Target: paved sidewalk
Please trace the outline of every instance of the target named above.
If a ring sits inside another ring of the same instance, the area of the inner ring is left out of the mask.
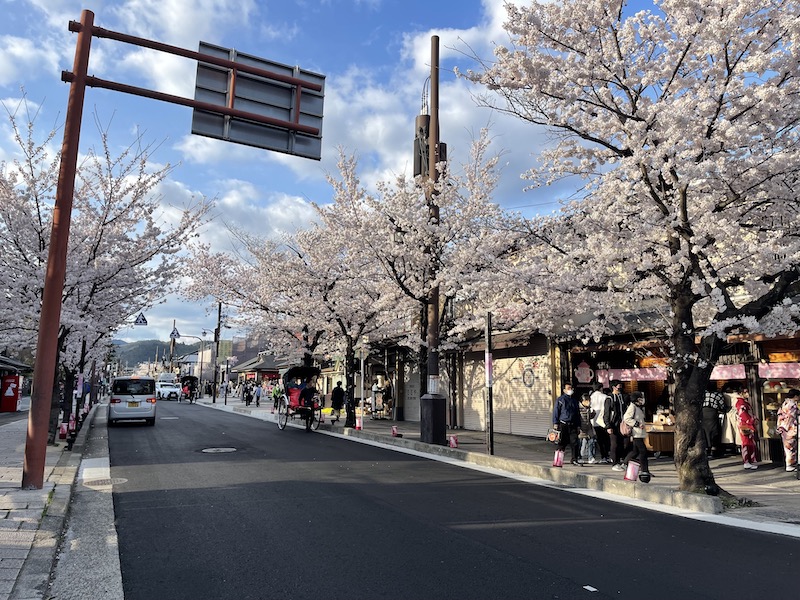
[[[720,513],[761,523],[775,526],[776,531],[796,528],[800,538],[800,483],[794,473],[786,472],[783,466],[763,462],[757,470],[744,470],[740,455],[731,455],[710,461],[718,485],[740,499],[744,506],[724,508],[721,499],[706,495],[678,492],[678,478],[672,456],[650,457],[650,468],[653,478],[650,484],[623,482],[624,473],[611,470],[610,465],[598,464],[552,468],[554,446],[540,438],[502,434],[494,434],[494,455],[488,455],[486,433],[466,430],[448,430],[447,437],[456,436],[457,449],[420,443],[419,423],[365,419],[363,429],[359,431],[342,427],[345,418],[331,426],[329,415],[325,415],[325,421],[319,429],[431,454],[435,454],[518,475],[542,479],[558,486],[595,490],[613,495],[673,506],[677,508],[710,513]],[[227,410],[270,421],[276,420],[270,405],[258,408],[252,403],[250,407],[229,398],[226,406],[219,398],[215,405],[208,399],[200,400],[202,404],[221,410]],[[391,436],[393,426],[403,438]]]
[[[65,444],[61,443],[58,447],[48,447],[46,456],[45,483],[41,490],[22,490],[21,486],[27,424],[27,418],[0,426],[0,600],[6,600],[10,598],[13,587],[32,548],[45,512],[60,476],[54,473],[55,468],[62,455]]]

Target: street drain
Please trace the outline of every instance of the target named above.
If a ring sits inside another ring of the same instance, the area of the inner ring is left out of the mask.
[[[83,486],[92,488],[97,487],[103,487],[122,484],[127,482],[128,480],[124,478],[106,478],[104,479],[88,480],[83,482]]]
[[[207,453],[227,453],[236,452],[237,448],[227,447],[217,447],[213,448],[205,448],[200,452]]]

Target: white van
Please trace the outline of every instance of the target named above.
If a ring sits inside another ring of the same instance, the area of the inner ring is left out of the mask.
[[[111,390],[111,396],[108,414],[108,424],[112,426],[121,420],[144,420],[150,426],[155,425],[156,413],[156,381],[150,377],[143,377],[131,376],[129,377],[117,377],[112,381]]]

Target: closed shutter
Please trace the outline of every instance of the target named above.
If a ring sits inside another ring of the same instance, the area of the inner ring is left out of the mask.
[[[541,355],[509,358],[498,358],[493,360],[493,385],[494,431],[498,433],[544,437],[551,424],[552,406],[550,386],[550,362],[548,354]],[[464,367],[464,427],[469,430],[484,431],[486,427],[485,410],[485,373],[482,355],[472,354],[465,358]]]

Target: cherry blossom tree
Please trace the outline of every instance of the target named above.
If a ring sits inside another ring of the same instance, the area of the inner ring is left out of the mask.
[[[82,373],[90,360],[102,360],[109,351],[112,336],[132,315],[153,305],[171,291],[184,268],[185,257],[180,252],[193,238],[211,205],[204,200],[194,200],[186,207],[166,207],[158,188],[172,168],[151,166],[150,149],[138,138],[118,155],[112,155],[106,133],[101,131],[101,151],[89,150],[77,169],[72,222],[58,343],[60,364],[66,374]],[[0,283],[5,299],[0,308],[0,346],[31,349],[35,347],[60,156],[50,148],[56,132],[52,131],[40,142],[36,140],[35,115],[28,114],[27,127],[20,126],[15,111],[9,111],[10,122],[20,150],[19,158],[0,167]],[[30,108],[26,101],[20,107]]]
[[[393,181],[378,182],[375,194],[352,191],[358,188],[355,159],[342,157],[339,164],[341,181],[331,181],[340,199],[326,214],[327,225],[347,234],[350,243],[361,245],[360,254],[368,256],[380,267],[380,277],[385,294],[393,299],[395,315],[400,317],[399,306],[406,306],[410,316],[394,321],[397,328],[392,336],[396,343],[417,352],[420,389],[424,390],[427,383],[427,347],[425,343],[430,292],[435,286],[441,290],[440,347],[447,350],[453,343],[454,324],[450,308],[460,296],[468,274],[488,271],[497,256],[498,243],[502,252],[507,246],[504,240],[488,234],[500,228],[504,220],[503,212],[492,200],[497,181],[497,156],[488,156],[491,140],[488,130],[483,130],[472,145],[469,156],[458,173],[444,162],[439,165],[440,179],[432,185],[425,176],[411,179],[399,174]],[[432,218],[431,206],[435,203],[440,219]],[[416,321],[417,327],[408,326]]]
[[[311,363],[315,357],[339,355],[347,366],[354,363],[356,348],[362,338],[374,336],[396,303],[380,289],[380,275],[373,257],[358,253],[360,245],[351,243],[349,231],[343,231],[327,224],[329,210],[317,207],[320,220],[306,229],[271,240],[240,231],[232,231],[237,249],[235,253],[213,252],[206,246],[199,247],[195,257],[196,277],[185,293],[196,300],[211,295],[235,309],[237,323],[263,334],[269,349],[276,355],[293,362]],[[347,195],[362,193],[357,189],[344,186],[335,189],[335,202],[342,202]],[[347,388],[352,398],[353,386],[353,371],[346,368]]]
[[[432,287],[439,284],[447,307],[461,290],[463,274],[486,267],[493,252],[481,243],[502,219],[502,210],[490,201],[497,179],[495,158],[485,158],[490,144],[488,132],[482,132],[462,173],[455,176],[442,165],[442,179],[431,189],[425,178],[411,179],[403,177],[377,183],[375,194],[368,193],[359,180],[357,159],[340,151],[337,176],[328,176],[333,192],[331,202],[315,204],[320,220],[307,229],[274,241],[235,232],[239,247],[237,253],[212,253],[205,246],[195,258],[200,274],[187,292],[193,299],[211,295],[235,307],[245,325],[264,331],[276,353],[285,355],[295,348],[307,357],[322,353],[343,354],[348,365],[353,363],[356,347],[364,336],[373,344],[392,343],[419,352],[421,382],[426,380],[427,349],[424,344],[428,297]],[[431,219],[431,197],[439,207],[441,219],[437,224]],[[448,330],[448,320],[442,320],[443,332]],[[348,369],[348,388],[353,387]]]
[[[523,322],[555,335],[599,336],[609,332],[629,312],[652,315],[652,325],[668,335],[677,422],[675,460],[682,490],[700,491],[715,484],[706,456],[700,418],[703,392],[729,333],[775,335],[797,331],[800,251],[798,202],[800,93],[800,3],[788,0],[661,0],[635,14],[620,0],[565,0],[561,2],[533,2],[523,7],[507,4],[510,45],[497,47],[494,62],[466,76],[488,88],[481,101],[552,132],[555,144],[541,152],[540,162],[526,174],[536,186],[574,175],[584,179],[583,199],[566,204],[560,214],[531,220],[513,266],[504,273],[518,282],[516,298],[494,298],[495,305],[510,322]],[[589,315],[588,324],[578,327],[575,315]]]

